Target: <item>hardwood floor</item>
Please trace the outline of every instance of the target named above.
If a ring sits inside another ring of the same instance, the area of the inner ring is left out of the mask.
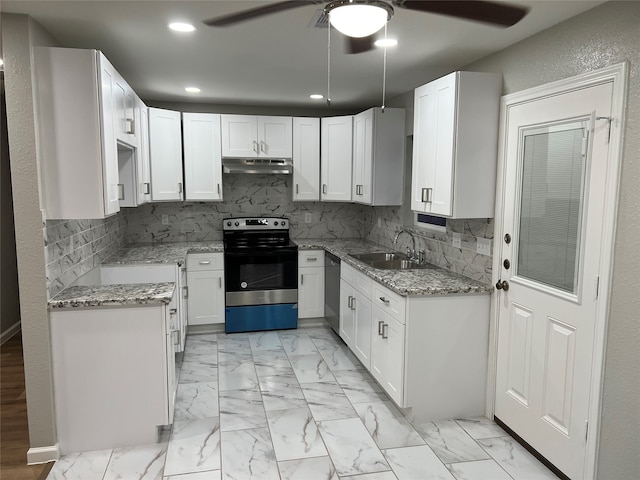
[[[0,479],[11,480],[45,480],[54,463],[30,466],[27,465],[26,455],[29,447],[24,371],[21,334],[18,333],[0,347]]]

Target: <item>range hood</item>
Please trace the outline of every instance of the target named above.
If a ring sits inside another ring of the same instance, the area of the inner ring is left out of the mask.
[[[254,159],[250,158],[222,158],[223,173],[267,174],[291,174],[293,171],[292,159],[268,159],[258,158]]]

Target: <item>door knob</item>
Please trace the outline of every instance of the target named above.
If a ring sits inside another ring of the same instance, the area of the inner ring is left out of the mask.
[[[496,284],[496,289],[501,290],[508,291],[509,289],[509,283],[506,281],[504,281],[498,280]]]

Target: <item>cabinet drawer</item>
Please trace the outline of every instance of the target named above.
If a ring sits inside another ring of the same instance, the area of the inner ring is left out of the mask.
[[[187,254],[187,271],[217,270],[220,270],[224,268],[224,258],[223,253],[199,253],[195,254]]]
[[[298,253],[298,268],[309,267],[324,267],[324,250],[303,250]]]
[[[371,299],[373,283],[375,282],[370,278],[344,262],[341,262],[341,278],[349,283],[357,290],[363,294],[366,298]]]
[[[372,303],[391,316],[403,324],[405,324],[405,298],[399,295],[385,287],[375,283],[373,289]]]

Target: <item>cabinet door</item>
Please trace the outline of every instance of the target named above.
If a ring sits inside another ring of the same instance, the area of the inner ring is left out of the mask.
[[[324,267],[315,267],[311,268],[299,268],[298,293],[298,318],[315,318],[324,316]]]
[[[257,139],[259,147],[258,157],[283,158],[292,158],[292,117],[283,117],[257,116]]]
[[[221,135],[220,114],[183,113],[184,164],[186,188],[185,195],[186,200],[207,200],[222,201]]]
[[[119,197],[119,174],[118,157],[116,136],[117,112],[116,100],[117,94],[116,81],[118,77],[118,73],[102,54],[98,53],[98,61],[100,72],[100,99],[102,119],[103,169],[104,178],[103,183],[105,203],[105,216],[120,211]]]
[[[149,145],[149,130],[148,107],[140,100],[138,100],[139,130],[139,146],[137,158],[137,204],[141,205],[149,202],[151,198],[151,192]]]
[[[320,179],[320,120],[317,118],[293,118],[293,150],[292,154],[293,166],[293,201],[318,201],[320,198],[320,191],[319,187]]]
[[[457,73],[455,72],[442,78],[416,89],[414,111],[414,144],[412,186],[412,210],[446,216],[452,216],[453,171],[454,167],[454,141]]]
[[[134,147],[138,147],[138,137],[136,133],[137,127],[135,119],[137,106],[136,103],[136,96],[132,89],[122,77],[118,75],[114,84],[116,123],[116,135],[118,141]]]
[[[321,201],[351,201],[352,179],[352,116],[324,118],[321,121]]]
[[[371,301],[360,292],[356,290],[354,303],[355,327],[354,344],[353,351],[366,368],[370,369],[371,359],[372,319],[371,305]]]
[[[223,157],[239,157],[250,158],[258,156],[260,148],[257,137],[257,117],[244,115],[221,115],[221,132],[222,136],[221,140]]]
[[[354,202],[367,204],[371,204],[372,200],[372,179],[373,155],[374,110],[370,109],[355,116],[353,122],[353,174],[352,197]]]
[[[372,324],[373,330],[372,335],[371,366],[370,371],[386,392],[399,406],[403,406],[404,398],[404,368],[405,326],[396,319],[383,311],[375,305],[372,312]]]
[[[208,271],[188,271],[188,278],[189,295],[188,302],[188,325],[216,324],[224,323],[225,319],[224,276],[224,270],[218,270]]]
[[[169,201],[182,200],[182,187],[183,183],[182,174],[182,141],[180,117],[180,112],[154,108],[149,108],[149,130],[151,174],[151,201]]]
[[[353,351],[355,332],[355,325],[354,310],[352,309],[352,305],[355,300],[355,289],[348,283],[344,280],[340,280],[340,336]]]

